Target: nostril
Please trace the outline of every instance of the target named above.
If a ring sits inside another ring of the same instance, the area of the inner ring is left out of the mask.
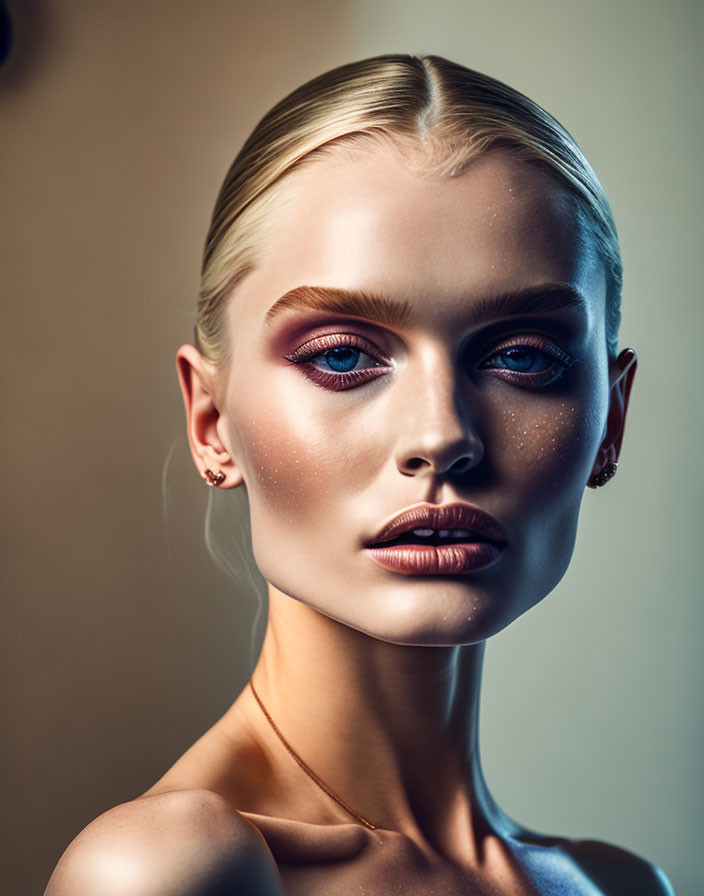
[[[478,436],[474,433],[452,433],[445,428],[434,432],[424,432],[415,444],[410,445],[401,443],[396,452],[396,461],[398,469],[404,474],[410,476],[421,475],[426,472],[443,475],[463,476],[480,461],[483,454],[483,446]]]
[[[453,475],[462,475],[475,465],[475,455],[465,454],[453,462],[448,462],[435,461],[418,456],[411,457],[404,463],[402,471],[407,475],[413,475],[423,468],[427,467],[431,468],[437,472]]]
[[[451,468],[451,472],[462,473],[466,472],[469,468],[471,464],[471,460],[469,456],[465,456],[459,460],[454,463]]]
[[[408,460],[406,465],[408,469],[412,470],[416,470],[426,465],[429,465],[429,462],[419,457],[415,457]]]

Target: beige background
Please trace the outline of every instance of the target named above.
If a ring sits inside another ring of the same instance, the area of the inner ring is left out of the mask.
[[[701,556],[701,240],[701,4],[694,2],[533,0],[413,3],[392,0],[280,3],[72,0],[9,2],[18,31],[13,56],[0,75],[0,125],[3,409],[2,802],[2,892],[39,894],[66,843],[97,813],[142,791],[228,706],[249,674],[249,631],[257,603],[246,580],[234,585],[207,555],[202,537],[207,495],[188,458],[173,359],[177,344],[189,339],[202,244],[215,195],[228,164],[260,115],[297,84],[341,62],[389,51],[438,53],[502,79],[544,104],[579,140],[608,191],[619,227],[626,271],[622,344],[636,347],[640,359],[620,471],[608,488],[586,494],[577,548],[569,573],[547,601],[494,640],[488,652],[482,738],[487,777],[506,811],[537,829],[612,840],[655,860],[669,873],[679,896],[701,892],[701,602],[695,571]],[[213,507],[222,536],[231,505]]]

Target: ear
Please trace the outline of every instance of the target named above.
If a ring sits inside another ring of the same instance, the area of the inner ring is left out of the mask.
[[[195,464],[201,476],[208,481],[206,470],[216,475],[224,473],[224,479],[217,483],[221,488],[234,488],[244,482],[240,469],[219,436],[219,426],[222,422],[214,395],[215,371],[213,364],[205,359],[194,346],[187,344],[179,348],[176,358],[178,375],[187,418],[187,431],[191,453]]]
[[[626,416],[631,390],[637,367],[637,357],[634,349],[626,348],[619,354],[618,358],[609,362],[609,378],[610,384],[608,413],[602,439],[590,477],[590,488],[592,478],[609,462],[617,463],[620,452],[624,433]]]

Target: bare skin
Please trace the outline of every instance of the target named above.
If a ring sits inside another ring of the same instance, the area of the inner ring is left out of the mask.
[[[482,157],[460,178],[440,182],[411,172],[382,149],[362,158],[327,159],[293,175],[287,202],[274,212],[259,266],[239,286],[228,307],[232,356],[225,370],[217,370],[189,345],[177,353],[191,448],[197,468],[224,472],[223,489],[247,484],[255,557],[269,584],[270,611],[265,642],[252,679],[265,705],[298,755],[377,830],[367,830],[313,783],[286,752],[247,687],[224,716],[143,796],[102,816],[71,844],[45,895],[137,892],[100,884],[99,858],[109,847],[118,858],[142,849],[144,893],[372,894],[670,894],[663,874],[636,856],[606,844],[541,836],[518,826],[496,806],[483,780],[478,749],[478,706],[485,641],[547,595],[563,576],[572,554],[579,509],[588,477],[618,457],[637,360],[631,348],[609,360],[604,333],[605,274],[573,200],[545,172],[498,149]],[[489,568],[462,575],[407,575],[380,568],[365,546],[394,513],[420,503],[467,501],[492,514],[506,530],[507,547]],[[280,297],[304,285],[356,290],[407,304],[407,316],[383,325],[347,312],[288,307],[266,324],[266,313]],[[584,298],[584,306],[475,319],[485,297],[560,283]],[[341,390],[320,339],[335,335],[359,354],[354,369],[373,369],[372,378]],[[536,375],[506,367],[505,345],[522,346]],[[174,861],[187,865],[177,884],[163,883]],[[302,364],[289,359],[302,345],[319,353]]]

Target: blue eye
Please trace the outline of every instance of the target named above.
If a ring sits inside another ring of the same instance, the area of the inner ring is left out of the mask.
[[[500,346],[479,365],[479,369],[498,371],[500,377],[510,382],[536,389],[557,381],[576,360],[551,341],[542,336],[526,335],[518,338],[511,344]]]
[[[335,391],[341,391],[361,385],[389,372],[391,362],[368,340],[356,334],[331,334],[312,340],[284,357],[299,367],[312,381],[321,387]]]
[[[542,373],[554,364],[555,359],[544,352],[533,348],[514,346],[498,351],[487,363],[494,359],[499,359],[502,364],[502,368],[521,373]]]
[[[362,353],[358,350],[350,346],[339,346],[328,350],[317,357],[329,364],[329,369],[339,372],[348,372],[354,369]]]

